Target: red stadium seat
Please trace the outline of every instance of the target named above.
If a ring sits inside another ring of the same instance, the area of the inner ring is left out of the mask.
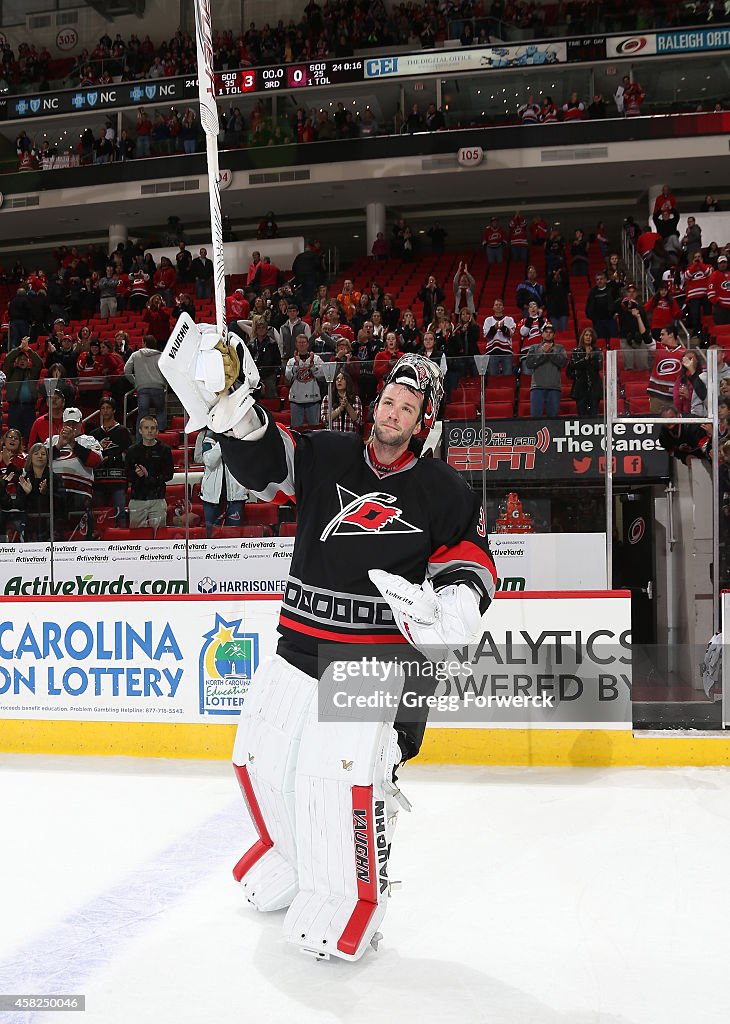
[[[286,537],[296,536],[297,522],[283,522],[279,528],[279,536]]]
[[[259,525],[271,527],[278,525],[279,506],[272,502],[249,502],[245,505],[244,520],[244,525]]]

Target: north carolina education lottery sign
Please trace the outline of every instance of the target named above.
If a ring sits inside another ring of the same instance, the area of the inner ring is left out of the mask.
[[[34,599],[0,602],[0,719],[234,724],[246,702],[253,675],[263,658],[275,652],[279,600],[236,600],[196,597],[167,599],[119,598]],[[631,721],[630,595],[622,592],[575,592],[504,596],[489,610],[481,643],[472,651],[459,653],[465,669],[444,682],[451,705],[433,723],[456,728],[464,721],[505,726],[625,727]],[[524,698],[551,698],[526,715]],[[459,717],[469,706],[477,718]]]

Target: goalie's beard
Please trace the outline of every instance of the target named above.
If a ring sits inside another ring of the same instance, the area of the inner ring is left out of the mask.
[[[400,429],[392,425],[380,424],[376,422],[373,426],[371,438],[377,440],[379,444],[385,447],[396,449],[403,449],[407,448],[412,437],[418,431],[414,430],[409,432],[407,429]],[[384,431],[382,426],[389,426],[390,429]],[[420,430],[420,420],[417,426]]]

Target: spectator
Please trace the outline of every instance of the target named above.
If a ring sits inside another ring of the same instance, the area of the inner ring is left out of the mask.
[[[572,381],[571,396],[575,401],[578,415],[582,417],[594,417],[599,415],[599,405],[602,395],[602,381],[601,374],[603,363],[603,355],[597,347],[597,334],[592,328],[585,328],[581,333],[576,347],[572,353],[567,368],[567,375]]]
[[[421,333],[417,325],[415,315],[410,308],[404,311],[400,328],[400,342],[399,346],[404,353],[412,352],[416,352],[422,340]]]
[[[704,263],[701,251],[695,251],[683,277],[683,282],[686,294],[686,311],[690,327],[691,333],[699,335],[702,329],[702,316],[711,312],[711,307],[709,299],[709,290],[710,280],[713,274],[712,267]]]
[[[66,528],[79,531],[81,537],[93,540],[94,526],[92,512],[92,497],[95,468],[102,463],[103,454],[99,442],[85,431],[81,410],[74,407],[64,409],[60,433],[53,437],[51,455],[53,472],[61,476],[65,494]]]
[[[509,232],[510,258],[512,262],[519,262],[526,263],[528,258],[529,245],[527,223],[525,219],[518,210],[514,214],[509,223]]]
[[[696,252],[702,253],[702,231],[700,226],[696,223],[696,219],[692,216],[688,216],[687,221],[687,229],[681,241],[683,251],[686,253],[688,261],[691,261]]]
[[[670,287],[668,281],[662,281],[654,295],[644,304],[644,309],[649,319],[652,336],[658,339],[661,328],[668,325],[677,323],[681,314],[680,308],[674,297],[670,293]]]
[[[545,289],[541,283],[537,280],[537,272],[534,265],[530,265],[527,269],[527,278],[518,285],[516,296],[516,305],[521,308],[524,314],[530,302],[535,301],[540,307],[544,307],[546,296]]]
[[[77,363],[79,347],[68,334],[63,333],[59,343],[57,337],[48,337],[46,345],[46,366],[50,373],[52,367],[58,363],[62,366],[66,377],[74,379],[77,375]]]
[[[422,321],[424,325],[430,323],[434,318],[436,307],[444,301],[445,295],[441,288],[438,285],[434,275],[429,275],[421,289],[419,291],[417,297],[423,304]]]
[[[204,464],[204,474],[201,484],[200,495],[203,506],[207,536],[211,537],[216,526],[221,525],[232,527],[242,526],[245,506],[249,496],[248,490],[239,483],[223,462],[220,443],[212,432],[207,429],[203,429],[196,440],[194,462]]]
[[[19,347],[11,350],[3,364],[3,371],[6,376],[6,393],[8,404],[8,426],[19,431],[26,445],[35,419],[35,410],[40,396],[39,381],[42,368],[42,361],[35,351],[30,347],[28,337],[21,339]]]
[[[654,365],[647,389],[650,400],[650,411],[652,415],[662,414],[669,406],[673,407],[674,384],[680,375],[683,367],[682,360],[686,350],[678,341],[675,330],[671,325],[661,329],[659,341],[656,346]]]
[[[546,275],[549,276],[553,271],[559,267],[564,266],[565,262],[564,255],[564,243],[557,226],[553,226],[550,230],[547,238],[545,244]]]
[[[535,343],[542,340],[543,330],[548,322],[544,314],[535,301],[531,301],[528,305],[527,315],[518,323],[518,332],[521,346],[519,355],[521,371],[529,376],[532,371],[526,362],[527,355]]]
[[[629,76],[624,76],[623,83],[623,112],[626,117],[632,117],[639,116],[641,112],[641,106],[646,94],[640,83],[630,81]]]
[[[354,285],[352,280],[346,279],[343,284],[343,291],[337,296],[337,300],[346,320],[351,321],[361,297],[361,293],[355,290]]]
[[[178,251],[175,256],[175,260],[178,285],[182,286],[192,282],[192,275],[191,271],[192,263],[192,257],[190,253],[187,249],[185,241],[181,240],[178,244]]]
[[[595,274],[595,285],[588,293],[585,309],[585,314],[591,321],[598,337],[609,343],[610,339],[618,337],[618,332],[615,317],[617,306],[613,290],[608,287],[607,275],[603,272]]]
[[[665,239],[671,235],[678,234],[679,212],[669,204],[667,200],[653,216],[656,231],[660,238]]]
[[[504,259],[504,251],[506,244],[505,232],[499,225],[496,217],[491,217],[489,225],[483,232],[482,241],[482,245],[486,252],[487,260],[488,263],[502,263]]]
[[[314,426],[320,423],[320,410],[321,394],[318,381],[325,378],[320,357],[309,349],[309,341],[305,334],[298,334],[295,340],[295,353],[286,365],[285,374],[286,383],[290,385],[289,394],[292,427],[296,428],[305,425]]]
[[[468,268],[465,263],[459,262],[456,273],[453,280],[453,288],[455,300],[454,312],[457,314],[464,308],[468,309],[471,314],[475,314],[474,291],[476,282],[473,276],[468,272]]]
[[[125,466],[125,455],[132,443],[129,431],[116,420],[116,404],[114,398],[106,397],[101,399],[99,407],[100,417],[100,426],[92,431],[91,435],[99,442],[102,452],[102,462],[94,469],[94,480],[93,497],[95,506],[104,507],[113,507],[115,511],[115,526],[120,527],[125,525],[127,518],[127,480]]]
[[[607,115],[605,102],[601,94],[595,94],[591,103],[587,108],[586,112],[588,119],[593,120],[604,119]]]
[[[383,295],[383,303],[381,313],[384,325],[387,330],[392,330],[397,331],[400,323],[400,309],[393,304],[393,296],[390,292]]]
[[[129,309],[135,312],[139,312],[146,307],[149,297],[149,287],[150,279],[148,274],[143,269],[139,268],[131,271],[127,277],[127,281],[129,288],[129,300],[128,305]]]
[[[371,248],[371,254],[375,260],[383,261],[387,259],[389,251],[388,243],[383,232],[379,230]]]
[[[29,335],[32,316],[31,306],[28,298],[27,291],[23,286],[17,289],[15,296],[10,301],[8,309],[9,323],[9,348],[12,349],[18,346],[22,338]]]
[[[118,306],[118,302],[117,295],[120,284],[120,280],[114,271],[113,264],[107,264],[105,276],[101,277],[97,282],[100,315],[104,319],[117,316]]]
[[[153,335],[144,335],[143,340],[143,347],[132,353],[125,364],[124,373],[132,380],[137,392],[138,417],[137,426],[137,439],[140,440],[142,436],[140,429],[141,420],[149,415],[151,410],[154,410],[155,428],[164,430],[167,423],[166,398],[166,381],[159,369],[160,347]]]
[[[353,383],[348,373],[340,371],[336,374],[333,384],[331,429],[346,432],[358,432],[362,424],[362,403],[360,398],[355,392]],[[329,427],[329,395],[325,395],[322,402],[320,420],[323,427]]]
[[[120,162],[124,162],[133,159],[135,155],[136,145],[134,140],[130,138],[127,129],[122,129],[119,138],[116,143],[115,150],[116,159]]]
[[[708,297],[712,307],[714,324],[730,324],[730,271],[728,267],[728,257],[722,253],[717,260],[717,268],[710,278],[708,288]]]
[[[398,335],[394,332],[386,332],[383,349],[376,354],[374,362],[373,370],[375,377],[378,382],[377,388],[379,392],[382,387],[383,378],[387,375],[397,362],[403,355],[398,346]]]
[[[628,370],[635,369],[649,369],[651,354],[655,348],[655,343],[652,335],[646,325],[638,299],[637,289],[635,285],[629,284],[618,307],[619,325],[619,331],[623,356],[623,368]]]
[[[213,283],[214,271],[213,262],[208,258],[207,249],[201,246],[198,256],[191,262],[190,272],[194,278],[196,295],[200,299],[211,299],[213,292]]]
[[[542,340],[529,349],[526,360],[526,366],[533,372],[530,391],[530,416],[535,417],[544,417],[552,418],[558,415],[562,388],[561,371],[567,362],[567,355],[563,346],[555,344],[554,338],[555,332],[551,324],[545,323],[542,332]]]
[[[701,206],[701,212],[720,212],[721,206],[714,196],[710,195],[706,195]]]
[[[544,124],[547,123],[556,123],[559,119],[559,111],[557,107],[550,96],[545,96],[542,101],[542,105],[540,109],[540,122]]]
[[[446,126],[444,116],[441,110],[438,110],[435,103],[431,102],[428,106],[425,122],[426,129],[431,132],[444,130]]]
[[[143,107],[140,107],[137,112],[136,123],[136,153],[139,158],[151,156],[151,138],[153,130],[152,122]]]
[[[707,387],[701,376],[704,366],[698,349],[686,350],[682,358],[682,368],[674,384],[673,393],[673,403],[682,415],[702,416],[706,414]]]
[[[54,524],[54,533],[57,537],[61,535],[59,524],[65,520],[65,495],[60,474],[50,475],[48,461],[48,446],[40,441],[31,444],[25,464],[25,474],[20,477],[19,486],[23,493],[23,504],[25,515],[25,529],[24,538],[26,542],[48,541],[50,537],[50,514],[51,486],[53,490]]]
[[[257,319],[254,330],[253,347],[254,357],[259,373],[264,397],[269,399],[278,397],[278,387],[281,370],[281,350],[274,336],[275,332],[263,319]]]
[[[532,246],[543,246],[547,240],[548,236],[548,224],[540,214],[535,214],[528,229]]]
[[[579,98],[578,93],[574,91],[570,95],[569,100],[562,106],[563,116],[563,120],[566,122],[583,120],[586,116],[585,105]]]
[[[493,306],[493,311],[491,315],[485,318],[482,331],[485,342],[485,352],[489,356],[488,365],[488,374],[493,375],[511,375],[513,366],[513,340],[516,330],[516,325],[514,320],[511,316],[505,315],[502,299],[495,299]]]
[[[107,138],[106,128],[101,128],[98,136],[95,140],[93,146],[95,164],[111,163],[114,153],[114,142]]]
[[[259,287],[263,290],[267,288],[274,289],[278,287],[280,275],[280,270],[278,266],[272,263],[270,257],[264,256],[261,263],[259,274]]]
[[[426,232],[426,236],[430,238],[432,251],[436,253],[442,253],[445,249],[445,242],[448,234],[437,220]]]
[[[257,239],[268,239],[275,238],[278,234],[278,224],[276,223],[273,210],[269,210],[259,224],[257,230]]]
[[[554,325],[557,334],[567,330],[570,309],[569,302],[569,286],[564,268],[557,268],[547,280],[545,296],[545,306],[548,320]]]
[[[175,297],[173,311],[172,309],[171,318],[175,323],[180,315],[184,313],[195,319],[195,308],[191,296],[184,292],[181,292]]]
[[[725,358],[725,350],[714,341],[704,350],[709,361],[709,353],[714,349],[717,353],[717,371],[718,383],[720,387],[730,384],[730,366],[727,365]],[[708,371],[705,367],[700,375],[705,388],[707,387]]]
[[[164,305],[168,307],[173,307],[174,298],[173,298],[177,280],[177,275],[170,259],[163,255],[160,259],[160,263],[153,276],[153,286],[157,292],[161,295]]]
[[[475,371],[473,358],[479,351],[480,331],[474,313],[467,308],[462,306],[456,326],[445,346],[445,353],[447,360],[447,384],[449,394],[463,376]]]
[[[165,525],[167,517],[166,484],[175,475],[171,448],[158,440],[159,425],[155,416],[146,414],[138,419],[138,431],[142,439],[128,448],[125,459],[126,476],[130,484],[129,523],[131,528],[152,527],[153,532]]]
[[[143,316],[146,327],[146,333],[154,337],[162,348],[169,338],[171,329],[170,315],[164,305],[162,295],[154,294],[148,300]]]
[[[404,133],[413,134],[424,130],[424,122],[422,116],[420,115],[417,103],[413,103],[411,109],[406,118],[404,126]]]
[[[661,191],[655,199],[654,207],[652,213],[654,219],[667,204],[670,210],[678,210],[677,202],[668,184],[663,184]]]
[[[303,334],[309,340],[311,336],[311,328],[301,318],[296,302],[292,301],[287,304],[287,321],[278,329],[281,341],[281,354],[286,363],[294,355],[296,335]]]
[[[185,111],[181,122],[180,137],[185,154],[195,154],[197,147],[197,140],[198,134],[197,119],[193,110],[189,108]]]
[[[292,274],[296,285],[299,289],[302,302],[308,305],[312,302],[316,290],[321,283],[324,276],[324,271],[321,254],[317,251],[316,244],[310,240],[304,250],[295,257],[292,266]]]
[[[589,244],[582,229],[576,229],[573,240],[571,244],[571,260],[570,271],[572,275],[589,277]]]
[[[706,425],[691,420],[684,424],[667,424],[661,427],[658,438],[660,444],[671,456],[686,465],[690,458],[694,457],[707,462],[711,460],[711,438]],[[661,417],[674,418],[680,417],[680,413],[672,403],[668,402],[660,412]]]
[[[536,103],[532,94],[530,94],[525,103],[518,107],[518,117],[523,125],[532,125],[540,123],[541,113],[541,109],[540,105]]]
[[[0,443],[0,542],[4,543],[11,539],[23,540],[25,522],[24,509],[25,504],[23,492],[19,485],[25,467],[24,440],[19,430],[10,427],[4,434]],[[8,527],[12,528],[13,534],[9,535]]]

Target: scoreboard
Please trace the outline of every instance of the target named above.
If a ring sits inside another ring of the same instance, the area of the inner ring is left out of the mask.
[[[289,90],[360,82],[364,81],[364,63],[362,59],[352,58],[343,59],[324,59],[311,62],[217,72],[215,76],[217,96],[225,97],[253,93],[262,93],[274,90]]]

